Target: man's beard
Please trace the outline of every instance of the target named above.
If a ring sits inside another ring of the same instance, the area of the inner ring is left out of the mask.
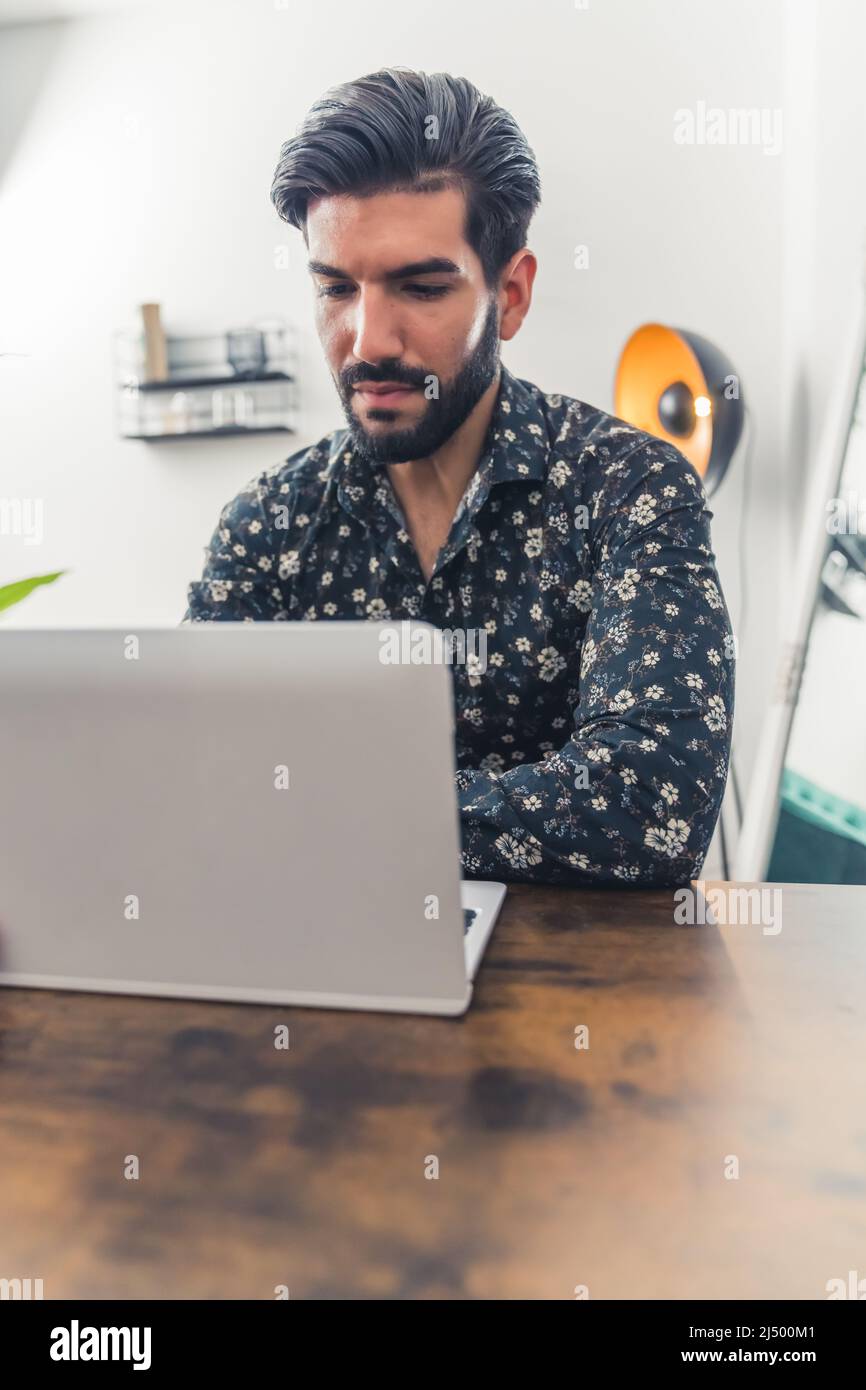
[[[430,399],[423,417],[411,428],[373,434],[366,430],[352,410],[353,385],[361,381],[399,382],[425,389],[434,375],[419,368],[407,368],[396,359],[387,359],[376,365],[359,363],[340,374],[337,384],[355,450],[372,464],[402,463],[429,457],[442,447],[465,421],[493,380],[499,367],[499,321],[496,301],[492,298],[481,337],[477,346],[450,383],[439,381],[439,398]]]

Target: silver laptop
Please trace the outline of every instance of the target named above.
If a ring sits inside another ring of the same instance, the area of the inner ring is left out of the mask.
[[[448,665],[383,662],[382,624],[361,622],[219,623],[134,631],[9,629],[0,633],[0,984],[456,1016],[469,1007],[472,983],[505,893],[504,884],[460,881],[458,812],[454,784],[452,677]]]

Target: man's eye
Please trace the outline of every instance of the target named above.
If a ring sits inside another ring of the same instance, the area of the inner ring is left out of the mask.
[[[451,286],[445,285],[430,285],[410,283],[405,285],[406,289],[422,298],[429,299],[437,298],[441,297],[449,292]]]
[[[335,284],[329,284],[320,286],[318,292],[321,297],[344,297],[344,293],[349,291],[352,287],[345,283],[339,283]]]

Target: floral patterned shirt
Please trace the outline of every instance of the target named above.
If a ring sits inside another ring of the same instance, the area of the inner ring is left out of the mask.
[[[456,726],[456,793],[460,812],[463,871],[467,877],[556,884],[678,885],[699,876],[721,805],[729,761],[734,692],[733,638],[711,548],[709,511],[700,477],[677,449],[582,401],[545,393],[504,369],[485,446],[427,582],[385,467],[368,464],[352,447],[348,430],[340,430],[255,478],[224,508],[208,548],[202,578],[189,586],[186,621],[423,620],[440,629],[485,634],[486,662],[472,652],[452,664]]]

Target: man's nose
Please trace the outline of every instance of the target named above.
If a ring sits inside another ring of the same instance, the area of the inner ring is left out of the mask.
[[[401,358],[404,350],[404,343],[393,305],[389,303],[388,298],[377,290],[360,292],[356,301],[353,343],[353,354],[357,360],[374,365],[387,358]]]

